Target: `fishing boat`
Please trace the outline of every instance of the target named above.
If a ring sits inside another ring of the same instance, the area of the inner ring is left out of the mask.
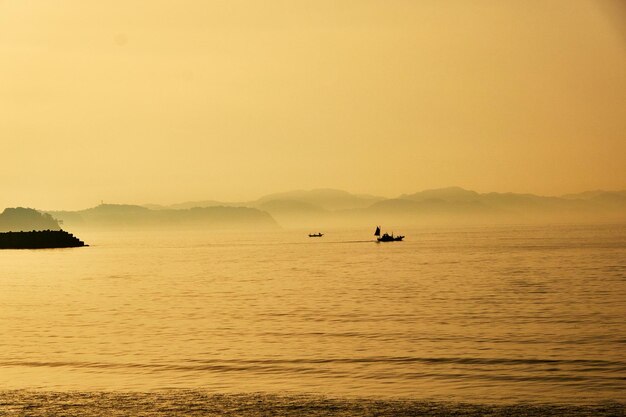
[[[319,232],[320,233],[315,233],[307,235],[310,237],[322,237],[323,235],[323,233]]]
[[[384,233],[381,237],[381,233],[380,226],[377,226],[376,230],[374,235],[377,236],[377,241],[380,242],[384,242],[401,241],[406,237],[402,235],[394,236],[393,232],[392,234]]]

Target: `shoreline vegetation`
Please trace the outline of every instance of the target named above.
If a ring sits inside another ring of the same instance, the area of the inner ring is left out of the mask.
[[[625,416],[626,404],[617,402],[604,402],[593,404],[553,404],[536,403],[489,404],[408,399],[340,398],[313,395],[248,393],[244,394],[216,394],[200,391],[126,392],[63,392],[18,390],[14,391],[0,391],[0,414],[8,416],[93,415],[106,415],[110,417],[133,415],[152,416],[270,416],[282,417],[321,416],[361,416],[400,417],[407,416],[440,417],[446,416],[469,417],[489,416],[494,417],[522,417],[579,416],[592,417],[613,416]]]

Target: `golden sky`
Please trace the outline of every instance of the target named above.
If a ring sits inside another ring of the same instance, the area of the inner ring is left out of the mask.
[[[0,0],[0,207],[21,205],[44,209],[83,208],[100,203],[168,203],[200,199],[243,200],[290,189],[328,187],[389,196],[455,184],[479,191],[531,192],[550,195],[594,189],[626,189],[626,8],[621,0],[449,0],[264,0],[56,0]]]

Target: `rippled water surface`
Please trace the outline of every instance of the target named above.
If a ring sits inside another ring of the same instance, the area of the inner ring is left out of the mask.
[[[625,399],[626,381],[626,225],[402,230],[407,241],[379,244],[372,242],[372,230],[326,231],[324,238],[306,238],[306,232],[284,231],[268,233],[76,233],[93,246],[77,249],[0,251],[0,389],[8,390],[142,392],[187,389],[226,394],[260,392],[290,395],[309,393],[338,397],[402,398],[493,403],[538,402],[583,403]]]

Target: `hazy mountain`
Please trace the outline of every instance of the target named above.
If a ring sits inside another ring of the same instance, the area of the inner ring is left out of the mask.
[[[626,204],[626,191],[622,191],[620,192],[606,192],[595,196],[592,200],[605,203],[612,204]]]
[[[174,204],[167,207],[171,209],[188,209],[195,208],[216,207],[220,206],[229,207],[244,207],[249,205],[245,203],[234,203],[222,202],[214,200],[203,200],[201,201],[192,201]]]
[[[399,199],[418,201],[422,201],[436,199],[451,202],[459,202],[476,201],[481,197],[477,192],[468,190],[458,187],[448,187],[446,188],[425,190],[411,194],[404,194],[399,197]]]
[[[104,205],[78,212],[53,212],[54,215],[70,224],[82,224],[135,227],[165,225],[169,227],[191,227],[196,224],[206,227],[231,227],[243,225],[275,225],[274,221],[283,226],[293,228],[310,228],[313,232],[328,227],[362,226],[372,224],[420,225],[443,224],[495,224],[514,223],[619,222],[626,221],[626,191],[594,191],[557,197],[512,193],[482,193],[457,187],[446,188],[425,190],[391,199],[367,195],[355,195],[345,191],[329,189],[299,190],[268,195],[254,201],[242,203],[225,203],[213,200],[186,202],[165,207],[156,205],[144,206]],[[205,207],[199,211],[195,207]]]
[[[298,190],[272,194],[264,196],[256,200],[244,202],[226,202],[214,200],[208,200],[192,201],[174,204],[166,206],[155,204],[144,204],[143,207],[154,209],[186,209],[198,207],[213,207],[217,206],[244,207],[251,207],[262,208],[268,203],[274,201],[279,201],[275,208],[282,206],[287,209],[287,202],[293,202],[293,208],[297,209],[300,208],[306,209],[307,205],[330,211],[335,210],[341,210],[367,207],[375,202],[383,200],[385,198],[370,195],[360,194],[352,194],[345,191],[332,189],[315,189],[311,190]]]
[[[440,194],[435,193],[431,195],[447,196],[451,201],[440,198],[418,199],[423,196],[417,196],[418,201],[403,198],[386,200],[376,203],[364,211],[371,220],[378,219],[378,223],[382,222],[396,224],[432,224],[447,223],[462,224],[498,222],[507,214],[500,209],[487,205],[478,199],[472,200],[465,200],[462,196],[450,194],[446,191]]]
[[[581,200],[590,201],[607,205],[611,206],[616,205],[621,205],[626,204],[626,190],[618,191],[612,191],[597,190],[574,194],[569,194],[562,196],[563,199],[574,200]]]
[[[148,203],[147,204],[143,204],[140,206],[151,210],[161,210],[171,208],[168,206],[158,204],[154,204]]]
[[[345,215],[346,221],[369,221],[397,224],[492,224],[515,223],[621,222],[626,221],[626,192],[602,192],[584,193],[577,198],[552,197],[529,194],[505,193],[481,193],[456,187],[441,188],[402,195],[396,199],[390,199],[377,202],[365,209],[351,211]]]
[[[587,191],[579,193],[567,194],[561,196],[561,198],[570,199],[583,199],[585,200],[597,198],[601,198],[606,195],[615,195],[622,196],[626,197],[626,190],[618,191],[593,190],[591,191]]]
[[[475,212],[480,213],[493,211],[493,209],[479,201],[448,201],[441,199],[431,199],[419,201],[415,201],[402,199],[391,199],[376,203],[367,210],[371,212],[388,213],[403,213],[408,211],[414,213],[446,215],[457,214],[466,214]]]
[[[254,204],[246,202],[226,202],[214,200],[202,200],[198,201],[190,201],[168,205],[152,204],[144,204],[140,206],[153,210],[178,209],[204,208],[209,207],[216,207],[220,206],[227,207],[253,207]]]
[[[204,229],[273,228],[278,227],[275,220],[267,213],[257,209],[244,207],[212,207],[175,210],[171,209],[152,210],[142,206],[104,204],[93,208],[74,212],[63,211],[51,212],[55,217],[63,220],[66,225],[78,227],[93,228],[120,229],[155,228]]]
[[[406,218],[411,218],[410,212],[415,215],[413,219],[417,221],[419,215],[423,215],[425,220],[439,222],[484,223],[571,222],[626,221],[626,192],[593,192],[561,197],[539,196],[531,194],[505,193],[481,193],[456,187],[424,191],[400,197],[405,200],[424,203],[422,206],[405,204],[403,209],[399,209],[400,205],[395,203],[396,212]],[[381,210],[374,205],[373,209]]]
[[[196,207],[234,206],[254,208],[261,210],[270,214],[280,225],[288,227],[316,227],[332,223],[337,225],[346,224],[345,215],[348,210],[364,209],[377,202],[385,199],[370,195],[352,194],[345,191],[330,189],[315,189],[313,190],[300,190],[271,194],[254,201],[229,203],[214,200],[192,201],[166,206],[147,204],[142,207],[158,210],[175,209],[186,209]]]
[[[318,214],[327,213],[328,211],[323,209],[318,206],[312,204],[294,200],[271,200],[258,204],[257,207],[272,214],[273,213],[283,214],[282,213],[294,211],[312,214]]]
[[[293,201],[307,204],[318,207],[325,210],[340,210],[360,208],[365,208],[378,201],[384,200],[384,198],[375,196],[367,195],[352,194],[345,191],[332,189],[316,189],[312,190],[299,190],[273,194],[265,196],[250,204],[258,206],[273,200],[288,201]]]
[[[28,208],[16,207],[18,208],[6,208],[0,215],[0,232],[13,231],[51,230],[60,230],[59,222],[49,214],[40,212],[36,210]]]
[[[330,212],[316,205],[296,200],[268,200],[257,205],[256,207],[267,212],[280,224],[287,227],[316,227],[321,223],[326,222]]]
[[[276,228],[278,225],[275,220],[266,212],[252,208],[242,207],[230,207],[218,206],[216,207],[198,207],[190,209],[176,210],[170,210],[166,211],[166,218],[176,225],[186,227],[192,227],[201,226],[209,228],[231,229],[248,228]]]
[[[530,194],[502,193],[488,193],[481,194],[479,200],[490,206],[515,212],[523,211],[527,213],[537,211],[548,211],[568,209],[574,207],[576,204],[557,197],[550,197],[538,196]]]

